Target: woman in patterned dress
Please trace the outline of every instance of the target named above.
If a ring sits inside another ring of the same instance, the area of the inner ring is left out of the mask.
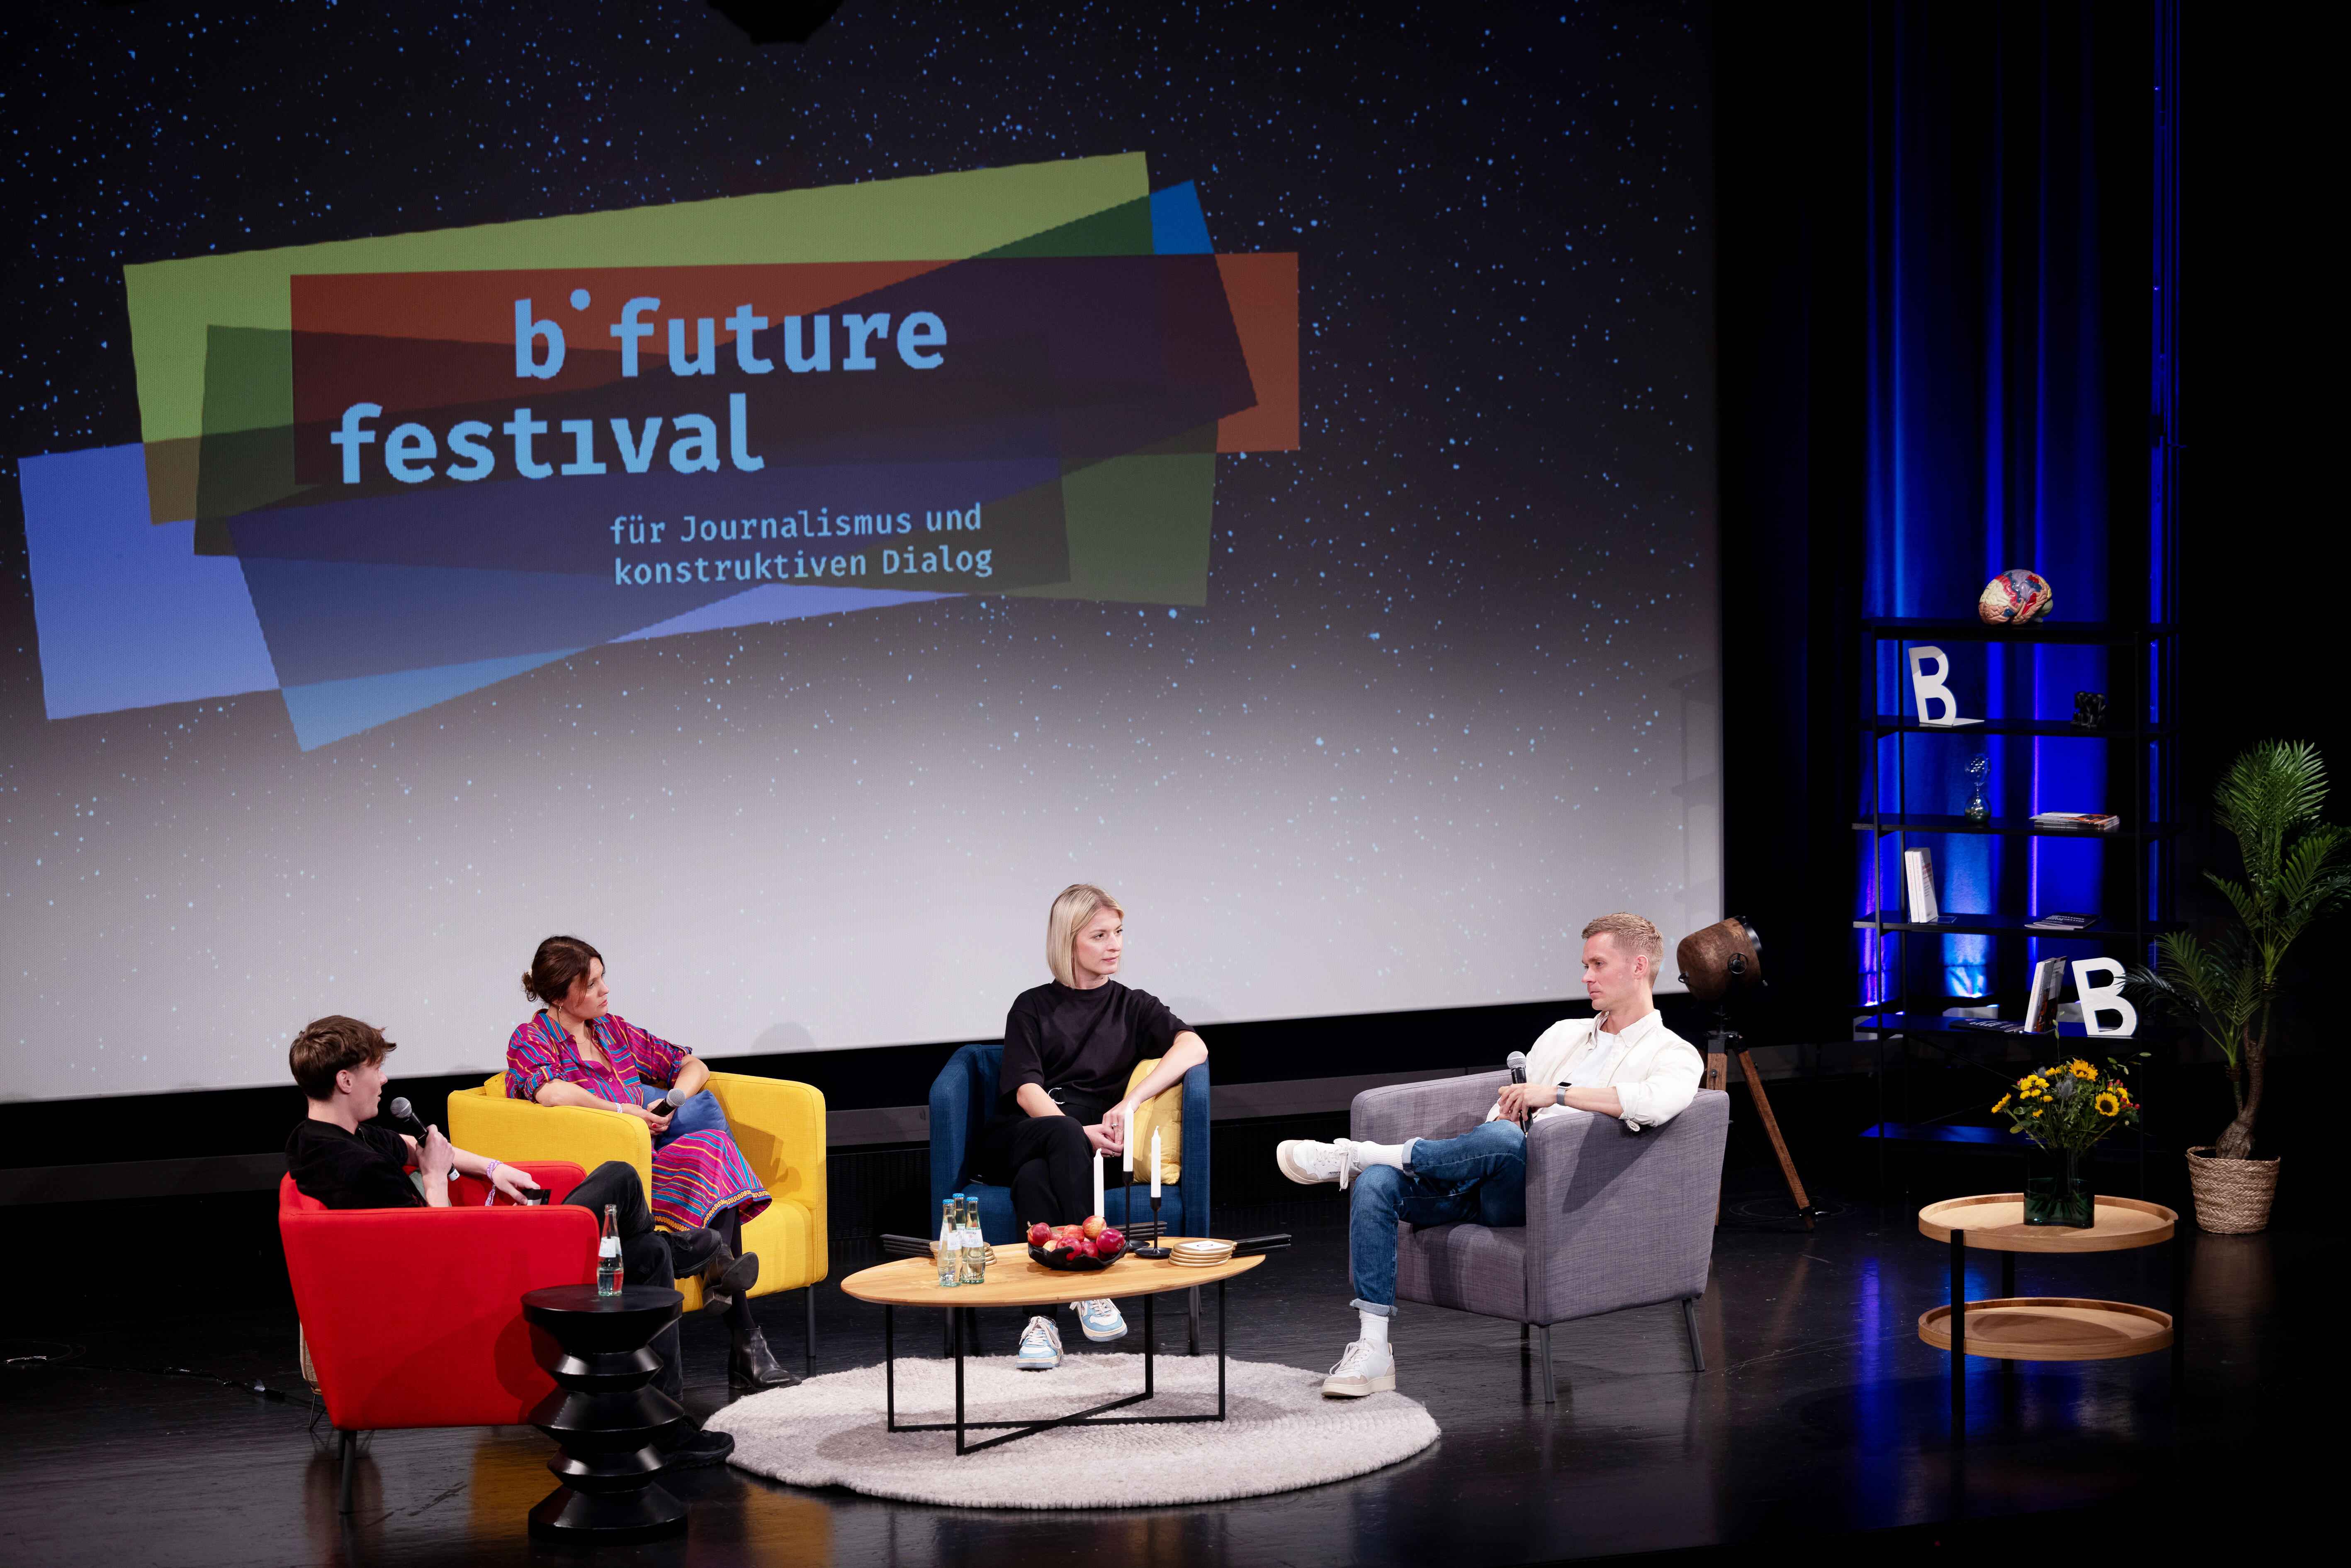
[[[709,1069],[691,1053],[611,1014],[601,954],[575,936],[554,936],[540,943],[522,983],[525,995],[543,1004],[541,1010],[514,1031],[507,1044],[506,1082],[508,1097],[606,1111],[643,1120],[653,1138],[650,1203],[658,1226],[676,1231],[707,1225],[741,1255],[741,1222],[760,1213],[771,1201],[730,1134],[717,1098],[704,1088]],[[709,1297],[707,1306],[725,1312],[733,1340],[729,1362],[730,1381],[761,1389],[797,1382],[775,1361],[753,1316],[747,1281],[740,1294]]]

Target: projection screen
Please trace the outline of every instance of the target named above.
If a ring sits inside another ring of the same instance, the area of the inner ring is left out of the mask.
[[[1195,1024],[1573,997],[1581,924],[1630,907],[1677,936],[1720,917],[1709,162],[1704,8],[1647,5],[1364,20],[1261,11],[1158,22],[1132,12],[852,3],[805,49],[757,49],[699,4],[439,19],[299,6],[193,28],[170,8],[105,7],[38,26],[10,74],[54,90],[11,205],[42,209],[17,275],[18,366],[62,390],[8,416],[26,561],[7,693],[3,1096],[39,1098],[281,1083],[290,1032],[329,1010],[386,1026],[403,1075],[496,1069],[537,939],[572,931],[607,955],[616,1010],[707,1056],[998,1037],[1011,996],[1042,980],[1046,904],[1070,881],[1102,883],[1129,911],[1126,975]],[[183,145],[134,133],[142,103],[189,115]]]

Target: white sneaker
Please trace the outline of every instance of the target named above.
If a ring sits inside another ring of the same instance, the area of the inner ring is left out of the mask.
[[[1113,1301],[1106,1299],[1093,1299],[1073,1303],[1084,1333],[1090,1340],[1100,1342],[1112,1341],[1124,1336],[1128,1326]]]
[[[1020,1370],[1048,1370],[1058,1366],[1061,1359],[1061,1347],[1057,1327],[1050,1317],[1040,1315],[1030,1318],[1020,1337],[1016,1364]]]
[[[1286,1140],[1277,1145],[1276,1156],[1280,1172],[1294,1183],[1311,1185],[1336,1182],[1343,1191],[1348,1187],[1357,1168],[1353,1144],[1345,1140],[1328,1142],[1306,1140]]]
[[[1326,1397],[1363,1397],[1374,1393],[1394,1391],[1395,1385],[1394,1358],[1391,1346],[1360,1341],[1349,1343],[1340,1362],[1332,1369],[1321,1390]]]

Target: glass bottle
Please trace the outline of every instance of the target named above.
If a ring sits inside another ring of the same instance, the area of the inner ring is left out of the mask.
[[[625,1276],[615,1205],[608,1204],[604,1207],[601,1236],[598,1249],[597,1289],[600,1296],[618,1296],[624,1289]]]
[[[977,1197],[966,1195],[963,1208],[963,1250],[959,1283],[978,1284],[985,1283],[986,1247],[980,1231]]]
[[[957,1194],[944,1201],[937,1266],[937,1283],[944,1288],[960,1283],[962,1240],[958,1212],[961,1195]]]

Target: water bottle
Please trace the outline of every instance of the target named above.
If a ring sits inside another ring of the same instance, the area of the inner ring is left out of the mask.
[[[937,1279],[939,1286],[951,1287],[960,1283],[962,1239],[957,1212],[959,1194],[944,1201],[937,1269]]]
[[[598,1249],[597,1286],[600,1296],[618,1296],[624,1288],[624,1271],[615,1205],[607,1204],[604,1208],[601,1230]]]
[[[978,1284],[985,1282],[986,1247],[979,1226],[977,1199],[967,1196],[963,1203],[963,1248],[959,1283]]]

